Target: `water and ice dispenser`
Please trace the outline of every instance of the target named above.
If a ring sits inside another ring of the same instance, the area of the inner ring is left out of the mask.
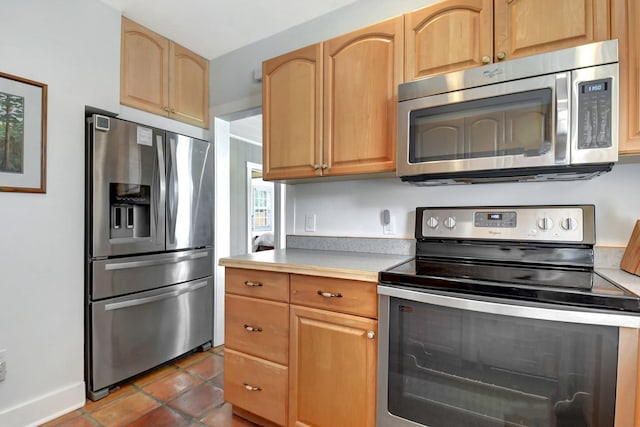
[[[139,238],[150,237],[151,209],[151,187],[148,185],[121,183],[110,183],[110,209],[111,213],[110,230],[110,238]]]

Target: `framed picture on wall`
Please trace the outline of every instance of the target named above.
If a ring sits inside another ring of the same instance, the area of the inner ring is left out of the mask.
[[[46,128],[47,106],[47,85],[12,75],[0,72],[0,191],[17,192],[46,193]]]

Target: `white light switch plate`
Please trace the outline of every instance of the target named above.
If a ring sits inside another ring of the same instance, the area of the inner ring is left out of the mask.
[[[383,234],[386,235],[394,235],[395,233],[395,216],[391,215],[389,218],[389,223],[385,225],[383,225]]]
[[[309,214],[305,215],[305,231],[308,232],[315,232],[316,230],[316,215],[314,214]]]

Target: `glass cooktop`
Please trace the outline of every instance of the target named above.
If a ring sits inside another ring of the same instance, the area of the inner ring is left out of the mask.
[[[387,285],[474,295],[567,305],[597,309],[620,310],[640,313],[640,296],[604,278],[589,268],[583,269],[515,264],[484,261],[480,262],[454,260],[414,259],[379,273],[379,281]]]

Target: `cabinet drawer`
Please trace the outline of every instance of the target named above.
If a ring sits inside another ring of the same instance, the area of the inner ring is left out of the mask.
[[[288,273],[275,272],[258,270],[231,268],[226,268],[225,284],[226,292],[235,294],[285,302],[289,302],[289,277]]]
[[[284,365],[288,364],[289,313],[288,304],[284,303],[264,300],[229,294],[225,295],[225,343],[226,347],[241,351],[252,355],[270,360]]]
[[[238,407],[280,425],[285,425],[287,417],[288,388],[288,368],[284,366],[247,355],[225,348],[224,365],[224,390],[225,400]]]
[[[377,292],[376,283],[350,280],[292,274],[290,278],[291,284],[291,304],[295,304],[351,314],[372,318],[377,318]]]

